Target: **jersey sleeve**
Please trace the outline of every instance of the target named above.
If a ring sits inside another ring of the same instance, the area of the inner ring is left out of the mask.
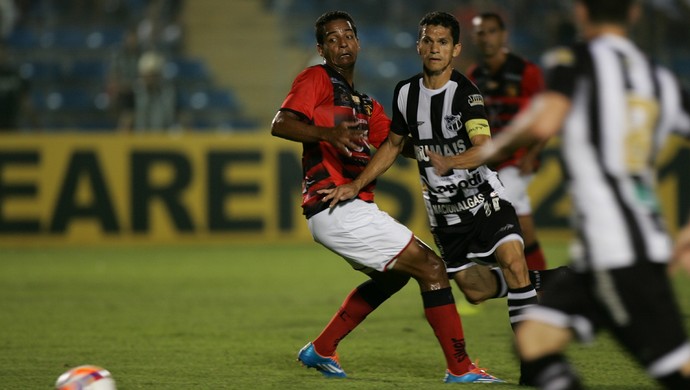
[[[477,86],[468,79],[463,85],[459,95],[459,102],[465,127],[470,139],[477,135],[491,135],[490,128],[487,118],[485,106],[483,97]]]
[[[391,119],[387,116],[383,107],[377,100],[373,100],[373,110],[368,122],[369,131],[368,138],[369,143],[375,147],[378,148],[388,136],[391,124]]]
[[[578,72],[577,67],[576,56],[573,48],[560,47],[548,52],[544,57],[545,79],[546,89],[552,91],[561,93],[571,98],[575,90],[576,77]]]
[[[404,85],[402,82],[397,84],[393,94],[392,107],[392,114],[393,116],[390,128],[391,131],[398,135],[405,136],[411,132],[407,123],[405,115],[403,115],[402,111],[406,105],[406,101],[407,95],[402,93],[402,86]]]
[[[312,122],[314,118],[314,109],[322,102],[325,96],[322,92],[326,90],[327,83],[331,83],[330,82],[326,73],[321,67],[313,66],[302,71],[294,80],[291,88],[287,96],[281,106],[281,110],[292,111],[307,120]]]
[[[527,62],[523,75],[521,89],[525,96],[531,97],[544,90],[544,80],[541,69],[533,63]]]

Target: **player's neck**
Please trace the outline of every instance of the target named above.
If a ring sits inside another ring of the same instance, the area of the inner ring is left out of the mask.
[[[352,67],[345,68],[336,66],[332,64],[325,64],[334,70],[338,73],[346,80],[350,87],[354,88],[354,66]]]
[[[587,40],[590,40],[603,35],[616,35],[622,37],[627,37],[627,28],[621,25],[617,24],[589,24],[584,30],[584,35]]]
[[[433,90],[443,88],[450,79],[452,74],[453,68],[449,67],[440,72],[437,73],[425,71],[423,73],[423,83],[424,87]]]

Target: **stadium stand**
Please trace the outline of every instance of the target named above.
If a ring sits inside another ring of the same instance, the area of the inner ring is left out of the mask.
[[[420,18],[427,12],[437,10],[449,11],[455,14],[461,22],[461,40],[464,52],[454,66],[463,72],[474,59],[475,53],[471,39],[471,18],[481,11],[495,11],[509,19],[511,47],[537,64],[544,50],[555,45],[572,42],[575,33],[569,15],[569,2],[554,2],[546,0],[486,1],[458,0],[454,1],[376,0],[350,0],[345,7],[336,1],[322,0],[264,0],[266,8],[277,15],[283,27],[286,43],[301,47],[306,51],[314,51],[313,23],[320,14],[327,10],[342,9],[350,13],[358,23],[360,41],[364,49],[360,54],[357,77],[357,88],[374,96],[389,110],[395,83],[420,71],[419,62],[414,47],[417,36],[416,26]],[[636,41],[657,59],[669,66],[681,77],[686,85],[690,88],[690,76],[687,65],[690,61],[690,53],[683,42],[690,40],[690,35],[683,21],[690,17],[690,2],[671,2],[651,0],[643,3],[645,16],[636,28]]]
[[[162,75],[180,91],[178,104],[183,117],[191,116],[195,120],[183,124],[191,130],[206,130],[238,131],[253,130],[258,122],[245,116],[240,103],[233,92],[216,84],[212,73],[203,59],[187,55],[179,37],[168,26],[173,25],[183,1],[165,0],[123,0],[118,2],[120,9],[116,12],[100,9],[77,9],[81,1],[67,0],[58,3],[38,1],[18,10],[22,13],[19,21],[5,38],[5,42],[22,77],[29,81],[33,115],[37,118],[34,124],[46,131],[59,131],[65,129],[92,131],[114,131],[118,129],[117,98],[110,93],[108,83],[112,56],[122,43],[126,30],[134,28],[138,34],[146,37],[147,48],[159,51],[167,58]],[[168,35],[155,35],[159,28]]]
[[[323,11],[340,8],[341,4],[332,0],[235,0],[228,2],[213,0],[114,0],[110,1],[46,0],[16,1],[18,20],[4,38],[23,77],[29,81],[35,116],[48,132],[69,128],[88,130],[113,131],[117,130],[119,102],[108,84],[110,60],[123,41],[127,30],[134,30],[141,38],[142,49],[157,48],[167,57],[162,76],[175,84],[179,92],[179,107],[190,120],[187,124],[191,130],[252,131],[269,122],[289,86],[283,84],[315,58],[313,22]],[[474,53],[469,34],[471,16],[480,11],[496,11],[519,23],[510,23],[511,47],[535,62],[546,47],[571,40],[573,32],[561,3],[543,0],[481,1],[350,0],[346,9],[358,21],[363,48],[358,69],[357,88],[375,96],[389,111],[394,83],[419,72],[419,62],[415,52],[416,24],[425,11],[440,9],[453,12],[460,17],[463,53],[455,68],[462,70],[473,61]],[[636,40],[657,59],[671,67],[690,85],[690,76],[687,72],[690,55],[684,42],[690,39],[683,21],[690,17],[690,5],[680,2],[671,9],[660,1],[645,2],[645,20],[637,31]],[[216,30],[193,42],[194,48],[185,47],[192,32],[184,30],[192,25]],[[188,23],[192,9],[205,11],[195,13],[196,24]],[[252,26],[252,42],[241,34]]]

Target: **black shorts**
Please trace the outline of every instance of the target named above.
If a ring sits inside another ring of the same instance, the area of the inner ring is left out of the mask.
[[[522,234],[517,216],[512,205],[507,201],[499,198],[498,207],[494,207],[494,203],[490,201],[485,202],[486,208],[481,208],[471,220],[447,227],[437,227],[432,230],[433,237],[443,259],[446,263],[449,273],[453,273],[465,268],[471,262],[490,265],[497,264],[494,253],[500,243],[512,240],[522,240]]]
[[[665,265],[642,262],[631,267],[587,273],[571,273],[550,279],[548,283],[555,283],[541,299],[540,306],[529,313],[530,318],[559,326],[572,328],[581,340],[588,341],[592,339],[597,330],[607,329],[643,366],[647,367],[661,357],[682,346],[687,340],[686,333],[669,279]]]

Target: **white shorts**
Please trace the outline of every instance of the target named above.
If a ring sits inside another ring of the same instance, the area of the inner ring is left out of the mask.
[[[512,166],[508,166],[497,171],[498,176],[503,185],[505,190],[502,195],[513,205],[518,216],[530,215],[532,213],[531,202],[527,192],[530,183],[533,177],[533,174],[525,175],[521,175],[519,168]]]
[[[347,260],[355,269],[366,272],[371,269],[383,272],[391,268],[399,255],[414,239],[413,232],[385,212],[380,210],[375,203],[369,203],[356,198],[321,212],[308,219],[308,227],[315,241]]]

